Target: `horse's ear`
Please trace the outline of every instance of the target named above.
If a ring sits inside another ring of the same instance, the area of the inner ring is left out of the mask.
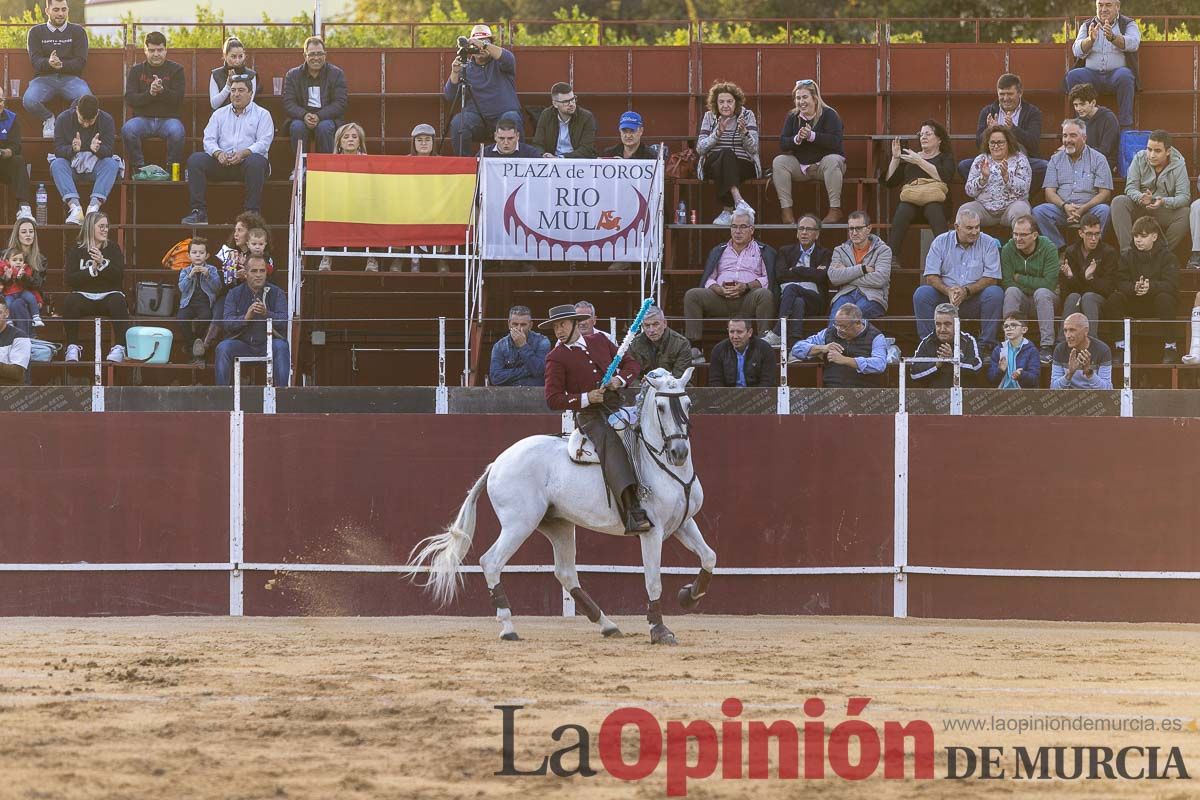
[[[680,383],[686,388],[690,381],[694,368],[695,367],[689,366],[685,371],[679,378]]]

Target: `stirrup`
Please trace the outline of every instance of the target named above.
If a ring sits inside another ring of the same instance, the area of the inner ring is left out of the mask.
[[[639,508],[636,512],[632,510],[625,513],[625,535],[634,536],[643,534],[652,530],[653,526],[644,510]]]

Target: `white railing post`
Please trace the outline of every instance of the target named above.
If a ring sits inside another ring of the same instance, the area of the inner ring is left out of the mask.
[[[962,406],[961,365],[961,319],[957,314],[954,319],[953,370],[953,379],[950,397],[950,413],[955,416],[962,415]]]
[[[446,385],[446,317],[441,315],[438,319],[438,384],[436,390],[435,414],[448,414],[448,389]]]
[[[92,412],[105,412],[105,402],[102,372],[101,318],[97,317],[94,320],[94,378],[92,390]]]
[[[780,359],[779,363],[780,373],[779,385],[777,389],[777,415],[790,415],[790,390],[788,384],[787,366],[789,355],[787,344],[788,340],[788,318],[781,316],[780,321],[781,338],[780,345]]]
[[[1133,417],[1133,400],[1131,374],[1131,352],[1132,348],[1131,327],[1131,319],[1127,317],[1124,321],[1124,337],[1125,347],[1123,353],[1123,386],[1120,397],[1120,417]]]
[[[899,362],[899,386],[898,409],[897,413],[902,415],[907,413],[906,408],[906,390],[907,368],[907,361],[902,357]]]
[[[268,316],[265,321],[267,334],[266,343],[266,383],[263,394],[263,414],[274,414],[276,410],[276,397],[274,375],[273,320]]]
[[[229,530],[229,558],[231,565],[229,580],[229,616],[242,616],[244,611],[244,577],[240,566],[244,558],[244,416],[240,409],[240,366],[235,362],[235,409],[230,416],[229,473],[230,477]]]
[[[894,427],[894,512],[893,563],[896,570],[893,582],[893,617],[905,619],[908,615],[908,595],[906,575],[908,548],[908,479],[909,461],[908,416],[904,409],[904,381],[902,376],[900,410],[895,416]]]

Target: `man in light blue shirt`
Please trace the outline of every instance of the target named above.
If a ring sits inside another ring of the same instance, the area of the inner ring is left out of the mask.
[[[250,77],[238,75],[229,80],[231,103],[215,111],[205,129],[203,143],[204,151],[192,154],[187,163],[191,213],[180,221],[185,225],[207,224],[206,193],[208,180],[244,181],[246,186],[245,210],[260,212],[263,187],[269,172],[268,152],[274,136],[274,125],[269,112],[253,102]]]
[[[1077,60],[1074,68],[1066,74],[1066,88],[1068,92],[1077,84],[1091,83],[1099,93],[1113,92],[1118,96],[1118,123],[1122,129],[1132,128],[1134,94],[1137,87],[1137,53],[1140,43],[1140,33],[1135,20],[1121,15],[1121,0],[1096,0],[1096,15],[1082,24],[1071,50]]]
[[[1062,123],[1062,148],[1050,158],[1043,184],[1046,201],[1034,208],[1032,213],[1038,224],[1039,231],[1060,250],[1067,244],[1061,228],[1069,226],[1077,227],[1082,216],[1090,212],[1099,219],[1102,233],[1107,224],[1113,188],[1111,169],[1104,155],[1087,145],[1086,125],[1082,120],[1071,118]]]
[[[989,352],[997,345],[1004,293],[999,285],[1002,275],[1000,264],[999,241],[981,232],[979,214],[967,208],[959,208],[954,229],[935,237],[929,249],[923,273],[923,283],[913,294],[913,304],[919,338],[924,339],[933,332],[934,308],[945,301],[957,306],[963,318],[982,320],[980,337],[982,352]]]

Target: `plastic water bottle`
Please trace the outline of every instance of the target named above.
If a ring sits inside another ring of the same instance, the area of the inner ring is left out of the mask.
[[[38,227],[46,226],[48,222],[48,194],[44,183],[39,183],[36,192],[36,203],[35,216]]]
[[[680,201],[676,214],[676,224],[682,225],[687,223],[687,209],[685,201]]]

